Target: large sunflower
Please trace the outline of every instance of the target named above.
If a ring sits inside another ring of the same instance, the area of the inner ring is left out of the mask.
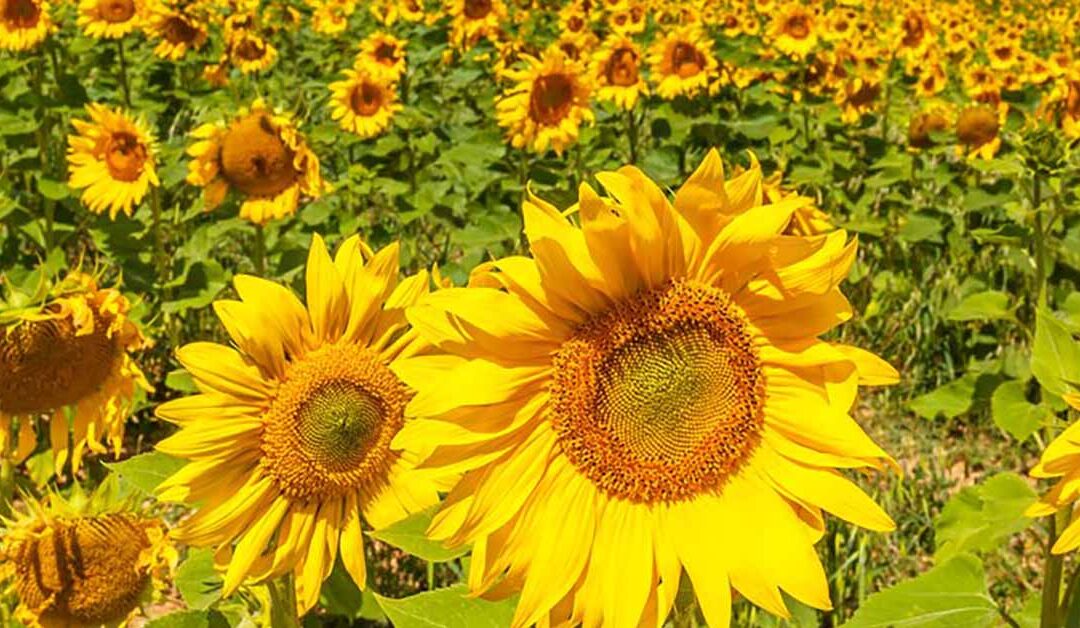
[[[69,628],[75,626],[118,625],[137,613],[141,604],[163,590],[177,562],[177,552],[169,541],[165,525],[160,518],[146,516],[131,507],[115,500],[115,490],[108,480],[89,496],[80,494],[69,502],[53,492],[44,503],[29,499],[14,519],[0,521],[0,584],[7,584],[19,600],[14,616],[30,628]]]
[[[1075,486],[1080,473],[1080,421],[1076,421],[1049,444],[1043,452],[1040,461],[1030,472],[1031,477],[1043,479],[1057,479],[1055,486],[1027,509],[1026,516],[1037,517],[1051,515],[1075,502],[1080,495]],[[1060,554],[1072,551],[1080,547],[1080,517],[1073,517],[1065,529],[1061,531],[1052,549],[1053,553]],[[1075,410],[1080,411],[1080,393],[1072,393],[1065,396],[1065,401]]]
[[[856,246],[842,230],[811,238],[782,234],[806,199],[794,196],[763,206],[759,168],[725,183],[719,155],[713,150],[670,203],[660,188],[632,166],[597,176],[613,197],[603,198],[583,183],[576,206],[566,213],[530,195],[522,210],[533,257],[502,258],[476,270],[469,287],[435,292],[407,313],[415,329],[446,353],[400,361],[394,371],[418,391],[406,414],[426,418],[410,422],[395,444],[440,443],[423,466],[467,471],[428,530],[433,538],[474,546],[469,583],[473,593],[497,598],[521,590],[513,625],[663,625],[686,570],[707,621],[714,628],[729,626],[731,589],[777,615],[788,616],[781,590],[807,605],[830,608],[828,585],[812,544],[825,532],[822,509],[873,530],[892,530],[892,520],[837,469],[880,468],[890,460],[849,415],[859,384],[889,384],[898,380],[894,369],[867,351],[817,338],[852,315],[838,287],[855,259]]]
[[[30,431],[43,414],[49,416],[49,430],[56,471],[60,473],[69,458],[73,471],[78,470],[86,450],[104,454],[109,446],[119,456],[126,421],[131,411],[137,389],[152,390],[130,353],[149,345],[140,330],[127,316],[131,304],[116,289],[99,289],[94,277],[76,272],[71,274],[34,307],[4,309],[0,303],[0,380],[0,432],[11,432],[18,421],[20,435],[14,457],[17,461],[31,453],[37,442]]]
[[[189,164],[188,182],[203,188],[204,205],[209,211],[221,203],[230,189],[237,190],[244,198],[239,215],[259,225],[295,213],[301,194],[313,197],[320,196],[325,186],[320,174],[318,158],[309,148],[289,116],[269,109],[261,99],[257,99],[250,109],[241,109],[231,121],[204,124],[191,132],[197,140],[186,151],[194,159]]]
[[[140,26],[146,7],[143,0],[78,0],[78,16],[77,23],[88,36],[96,38],[118,39],[134,31]]]
[[[216,302],[215,308],[237,348],[209,343],[193,343],[178,350],[178,359],[192,375],[202,393],[160,405],[157,415],[181,426],[181,431],[156,445],[162,451],[191,462],[159,487],[160,498],[198,504],[200,509],[175,532],[178,538],[195,546],[217,546],[217,561],[225,570],[225,594],[229,594],[247,578],[263,580],[293,571],[300,614],[312,608],[338,554],[358,586],[366,586],[361,521],[378,529],[437,502],[439,485],[429,473],[411,470],[422,451],[391,449],[390,442],[404,423],[404,408],[412,393],[390,370],[395,361],[424,348],[406,322],[404,309],[428,292],[429,278],[426,272],[398,281],[398,245],[391,245],[374,254],[355,236],[344,243],[332,260],[319,236],[315,237],[307,263],[307,307],[281,285],[250,276],[237,276],[235,286],[241,300]]]
[[[50,16],[50,3],[45,0],[0,0],[0,50],[19,51],[31,49],[41,43],[55,27]]]
[[[717,67],[717,63],[699,29],[691,26],[674,29],[656,40],[649,49],[649,61],[651,73],[651,79],[656,86],[656,93],[662,98],[669,100],[681,95],[693,96],[706,88],[712,75]]]
[[[150,187],[159,185],[155,167],[155,145],[150,131],[144,119],[134,119],[123,111],[92,103],[86,106],[90,120],[71,120],[77,132],[69,136],[67,159],[70,171],[69,186],[83,189],[81,200],[92,212],[100,214],[107,211],[113,220],[120,211],[129,216],[146,195]]]
[[[503,75],[515,82],[496,102],[496,115],[499,125],[506,129],[509,141],[516,148],[526,148],[540,154],[550,148],[560,154],[577,139],[581,124],[595,119],[588,103],[592,89],[583,64],[570,60],[559,48],[550,48],[539,58],[523,54],[521,58],[527,67],[520,70],[506,70]]]
[[[379,70],[372,61],[364,61],[351,70],[345,70],[346,79],[330,84],[332,108],[331,117],[339,122],[342,128],[366,139],[379,135],[389,127],[395,114],[403,108],[398,99],[396,87],[387,72]]]
[[[593,57],[593,68],[592,72],[597,89],[596,98],[600,101],[610,101],[620,108],[626,110],[633,109],[639,97],[648,92],[642,71],[642,57],[641,50],[634,41],[624,36],[614,35],[607,39]]]

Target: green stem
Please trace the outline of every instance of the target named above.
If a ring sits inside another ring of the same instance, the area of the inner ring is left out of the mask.
[[[2,459],[0,459],[0,517],[5,517],[10,515],[15,489],[15,473],[14,464],[10,457],[10,452],[2,452]]]
[[[628,135],[630,158],[630,164],[636,164],[638,156],[637,139],[638,130],[634,113],[632,109],[626,111],[627,135]]]
[[[126,107],[130,109],[131,105],[130,89],[128,80],[126,59],[124,51],[123,38],[116,39],[117,45],[117,50],[119,65],[119,79],[122,90],[123,101]]]
[[[45,53],[43,49],[33,71],[31,80],[33,92],[36,98],[37,116],[39,123],[36,133],[36,137],[39,155],[39,177],[48,177],[49,171],[49,147],[48,143],[49,129],[44,93]],[[39,194],[42,203],[43,233],[46,256],[52,250],[54,242],[55,207],[53,202],[43,194]]]
[[[254,262],[256,274],[261,277],[265,275],[266,269],[266,254],[265,233],[263,225],[256,225],[255,247],[254,256]]]
[[[431,561],[428,561],[426,566],[427,586],[429,591],[435,591],[435,563]]]
[[[296,628],[300,626],[296,602],[294,580],[291,572],[281,577],[266,583],[271,600],[270,617],[271,628]]]
[[[1032,200],[1034,216],[1034,225],[1036,277],[1038,296],[1037,304],[1041,307],[1047,305],[1047,284],[1048,276],[1045,234],[1041,210],[1041,178],[1037,172],[1033,176],[1032,193]]]
[[[1060,628],[1061,585],[1063,565],[1063,556],[1059,554],[1053,554],[1051,550],[1058,537],[1058,530],[1063,530],[1068,523],[1070,514],[1066,508],[1047,518],[1049,532],[1046,547],[1046,558],[1044,568],[1041,617],[1040,628]]]
[[[168,272],[168,260],[166,256],[165,245],[165,235],[161,225],[162,213],[160,193],[160,189],[156,186],[151,186],[152,225],[154,244],[154,261],[159,283],[163,287],[169,281]]]

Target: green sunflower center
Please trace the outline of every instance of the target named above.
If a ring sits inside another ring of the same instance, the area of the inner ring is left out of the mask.
[[[330,381],[312,393],[310,397],[297,411],[297,431],[301,448],[314,460],[326,468],[347,470],[362,459],[379,430],[384,410],[382,403],[365,390],[348,381]]]

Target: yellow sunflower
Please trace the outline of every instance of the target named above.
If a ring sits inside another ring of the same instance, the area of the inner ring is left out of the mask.
[[[101,214],[107,211],[114,220],[120,211],[130,217],[134,209],[143,199],[151,186],[158,186],[159,182],[155,168],[155,143],[145,120],[133,118],[119,108],[113,109],[103,105],[92,103],[86,106],[90,120],[72,119],[76,132],[68,137],[69,186],[82,190],[81,201],[94,213]]]
[[[528,55],[521,55],[526,67],[520,70],[506,70],[505,76],[516,83],[503,93],[496,103],[496,115],[499,125],[506,129],[508,139],[515,148],[524,148],[543,154],[549,147],[560,154],[577,139],[581,124],[594,120],[589,101],[592,87],[586,76],[584,65],[569,59],[558,48],[549,48],[539,59]]]
[[[86,449],[103,455],[109,446],[119,456],[126,420],[131,413],[137,389],[153,390],[130,353],[149,346],[137,325],[127,317],[131,304],[117,289],[99,289],[95,277],[74,271],[42,298],[32,299],[38,306],[0,309],[0,386],[0,433],[12,434],[19,423],[17,445],[12,456],[10,442],[1,450],[19,462],[32,452],[36,442],[33,425],[46,415],[56,471],[59,475],[69,458],[73,472],[79,471]],[[1,442],[15,439],[0,437]]]
[[[330,84],[332,108],[331,117],[339,122],[343,129],[352,132],[365,139],[377,136],[389,128],[396,113],[402,109],[395,85],[386,74],[372,67],[374,62],[359,63],[354,69],[344,71],[346,79]]]
[[[266,70],[276,62],[278,55],[277,50],[269,40],[249,30],[242,30],[227,39],[227,53],[230,63],[241,70],[245,75]]]
[[[946,105],[939,103],[933,103],[911,117],[908,128],[908,147],[914,150],[932,148],[935,144],[932,134],[947,131],[950,127],[950,121],[951,113]]]
[[[656,86],[656,93],[666,101],[681,95],[689,97],[696,95],[708,86],[712,74],[716,71],[717,63],[699,29],[692,27],[682,27],[671,31],[650,45],[649,60],[652,81]]]
[[[897,371],[868,351],[817,338],[852,316],[839,287],[857,254],[843,230],[809,238],[783,234],[804,198],[794,196],[763,206],[760,169],[725,182],[720,157],[713,150],[670,202],[662,190],[632,166],[598,175],[611,199],[582,184],[576,205],[565,212],[530,195],[522,209],[532,256],[503,258],[476,269],[469,287],[437,291],[407,312],[418,333],[445,353],[399,361],[394,371],[417,392],[406,411],[412,420],[394,443],[440,443],[423,467],[466,471],[431,524],[429,535],[453,545],[474,544],[468,584],[473,594],[497,598],[521,591],[512,625],[662,626],[687,571],[708,626],[728,627],[732,590],[779,616],[789,615],[780,591],[816,608],[830,608],[828,585],[813,545],[825,531],[822,509],[872,530],[892,530],[893,520],[837,469],[881,468],[891,460],[849,415],[860,385],[892,384]]]
[[[158,40],[153,52],[159,57],[173,61],[181,59],[190,51],[198,50],[206,43],[208,35],[206,25],[203,21],[184,11],[173,8],[164,3],[159,3],[151,10],[147,28],[152,37]]]
[[[1029,473],[1034,478],[1058,480],[1054,487],[1027,510],[1026,515],[1030,517],[1038,517],[1051,515],[1062,509],[1070,506],[1080,494],[1077,490],[1077,480],[1080,476],[1080,430],[1080,420],[1071,425],[1051,442],[1043,452],[1039,462]],[[1065,529],[1061,531],[1052,549],[1053,554],[1064,554],[1080,547],[1080,517],[1073,517]],[[1080,411],[1080,393],[1066,394],[1065,401],[1075,410]]]
[[[816,48],[818,41],[818,36],[815,16],[813,10],[797,2],[791,2],[779,8],[772,20],[769,27],[769,38],[773,46],[782,53],[797,59],[802,59]]]
[[[370,62],[383,69],[393,81],[398,81],[406,72],[406,42],[388,33],[376,32],[363,39],[360,44],[360,52],[357,58],[357,63]]]
[[[314,30],[318,33],[326,35],[335,35],[345,31],[348,26],[348,19],[355,11],[355,2],[351,0],[330,0],[315,3],[315,10],[312,17],[312,23]]]
[[[77,25],[82,28],[86,35],[95,38],[118,39],[134,31],[140,26],[146,7],[144,0],[79,0]]]
[[[624,36],[611,35],[593,56],[592,73],[596,89],[596,99],[600,101],[611,101],[618,107],[625,110],[633,109],[639,97],[649,92],[642,73],[642,53],[640,47],[632,40]]]
[[[140,606],[164,591],[177,562],[177,552],[168,539],[166,526],[161,519],[140,514],[129,505],[116,502],[114,484],[106,480],[90,497],[78,492],[69,502],[52,492],[44,503],[30,499],[13,519],[0,521],[0,584],[6,584],[19,600],[14,616],[29,628],[62,628],[121,624],[138,613]]]
[[[204,207],[209,211],[221,204],[230,188],[239,192],[244,198],[239,215],[259,225],[295,213],[301,195],[318,198],[326,186],[321,177],[318,158],[312,152],[288,115],[269,109],[262,99],[257,99],[250,109],[242,108],[231,121],[204,124],[191,132],[197,141],[188,148],[187,154],[195,159],[189,163],[188,182],[203,188]]]
[[[504,0],[448,0],[446,12],[451,16],[451,25],[450,38],[451,44],[460,49],[465,49],[471,47],[481,38],[495,35],[507,17],[507,8]]]
[[[398,244],[394,244],[374,253],[355,236],[344,243],[332,260],[319,236],[315,236],[307,263],[307,308],[285,287],[253,276],[239,275],[234,282],[241,301],[218,301],[214,307],[237,348],[202,342],[181,347],[176,356],[193,377],[202,393],[160,405],[157,416],[180,425],[181,431],[157,444],[159,451],[191,461],[159,487],[159,498],[198,504],[198,511],[174,533],[178,539],[195,546],[215,546],[217,563],[225,570],[223,594],[228,595],[247,579],[264,580],[293,572],[300,615],[316,603],[322,581],[328,576],[338,555],[359,588],[366,585],[362,521],[377,529],[438,502],[439,479],[430,472],[413,470],[417,457],[429,450],[392,448],[390,443],[405,422],[403,411],[412,393],[390,370],[396,361],[425,349],[407,323],[404,310],[429,291],[429,277],[425,271],[398,282]]]
[[[1008,110],[1008,103],[1000,102],[995,105],[975,105],[965,108],[958,114],[955,125],[956,136],[960,144],[957,148],[957,154],[972,159],[976,158],[991,159],[995,156],[1002,144],[1001,131],[1004,126]]]
[[[614,10],[608,15],[607,22],[613,32],[624,35],[641,34],[645,29],[648,11],[646,4],[642,2],[631,2]]]
[[[28,50],[35,47],[42,42],[55,27],[50,15],[51,4],[45,0],[0,0],[0,50],[19,51]]]

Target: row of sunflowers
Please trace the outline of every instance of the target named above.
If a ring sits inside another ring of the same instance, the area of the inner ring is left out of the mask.
[[[1068,626],[1080,620],[1077,499],[1080,393],[1080,229],[1076,140],[1080,135],[1079,8],[1057,1],[644,0],[304,0],[0,0],[0,592],[0,626],[380,624],[399,626]],[[926,486],[944,450],[973,470],[935,490]]]

